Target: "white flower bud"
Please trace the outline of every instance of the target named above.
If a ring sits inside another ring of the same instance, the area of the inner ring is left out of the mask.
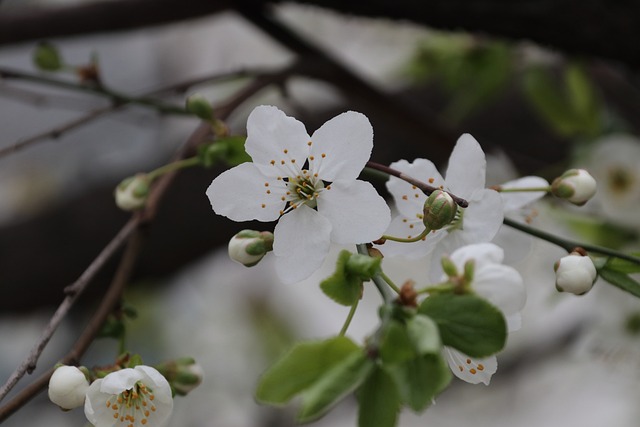
[[[143,207],[147,199],[151,182],[146,174],[138,174],[136,175],[125,179],[117,186],[114,194],[115,196],[117,206],[126,211],[130,211],[139,209]]]
[[[577,251],[575,251],[570,254],[562,258],[554,264],[554,269],[556,276],[556,287],[558,291],[565,292],[569,292],[578,295],[583,295],[591,289],[597,278],[597,272],[594,264],[590,257],[582,254]]]
[[[584,169],[570,169],[554,180],[551,187],[551,193],[555,196],[561,198],[566,199],[570,202],[579,206],[583,205],[595,195],[597,187],[595,179]]]
[[[440,190],[434,190],[425,202],[423,209],[423,222],[425,226],[431,230],[438,230],[451,223],[455,218],[458,206],[453,199],[447,192]]]
[[[89,386],[89,382],[83,372],[78,368],[74,366],[63,366],[57,368],[52,375],[49,382],[48,395],[50,400],[55,404],[65,410],[69,410],[84,405],[86,393]]]
[[[260,232],[253,230],[243,230],[235,235],[230,241],[228,246],[228,250],[230,258],[248,267],[256,265],[264,256],[268,252],[272,250],[273,246],[273,234],[269,232]]]

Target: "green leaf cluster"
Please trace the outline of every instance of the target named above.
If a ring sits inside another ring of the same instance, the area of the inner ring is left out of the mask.
[[[577,63],[572,63],[565,68],[561,79],[554,78],[551,70],[540,67],[534,67],[527,70],[523,79],[523,87],[525,96],[543,119],[559,134],[565,136],[582,136],[593,137],[601,133],[603,124],[602,106],[598,95],[583,67]]]
[[[329,297],[338,303],[346,306],[350,306],[360,299],[363,291],[363,282],[369,280],[380,271],[381,259],[359,254],[355,254],[344,250],[339,253],[334,274],[321,282],[320,286],[323,292]]]
[[[197,156],[203,166],[210,167],[222,161],[231,166],[235,166],[245,162],[252,161],[251,157],[246,153],[244,145],[246,140],[246,136],[227,136],[219,139],[214,142],[199,146]]]

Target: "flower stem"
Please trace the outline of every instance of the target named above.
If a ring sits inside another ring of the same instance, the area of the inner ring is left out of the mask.
[[[542,187],[520,188],[503,188],[500,186],[490,187],[495,190],[502,193],[523,192],[548,192],[552,189],[551,188],[550,186]]]
[[[404,243],[408,243],[420,241],[422,239],[431,231],[429,228],[425,228],[425,230],[417,236],[416,236],[412,238],[403,238],[386,235],[383,235],[382,238],[383,239],[399,242]]]
[[[380,275],[388,285],[390,287],[398,294],[400,294],[400,289],[386,274],[382,271],[381,270]]]
[[[199,158],[196,156],[193,157],[173,162],[162,166],[152,171],[147,174],[147,175],[151,181],[162,175],[168,173],[178,170],[199,165],[201,163]]]
[[[447,281],[448,282],[445,282],[429,286],[426,287],[416,291],[416,293],[421,294],[433,293],[446,292],[452,291],[453,287],[451,283]]]
[[[415,179],[397,170],[381,164],[369,161],[366,165],[366,168],[370,168],[401,179],[421,189],[426,195],[430,195],[434,191],[440,189]],[[468,201],[453,194],[445,190],[444,191],[450,195],[457,205],[463,208],[468,207]]]
[[[340,336],[344,336],[350,324],[357,309],[359,301],[359,299],[357,299],[351,307],[351,308],[345,321],[341,329],[339,334]]]
[[[636,257],[608,248],[600,246],[568,240],[518,222],[504,217],[503,223],[508,226],[514,228],[541,239],[557,245],[570,252],[576,247],[580,247],[588,251],[603,255],[606,255],[629,261],[636,264],[640,265],[640,258]]]
[[[385,303],[391,303],[392,299],[392,296],[389,291],[387,283],[380,273],[377,273],[372,279],[381,296]],[[359,254],[365,255],[369,256],[368,251],[366,244],[357,244],[356,246]]]

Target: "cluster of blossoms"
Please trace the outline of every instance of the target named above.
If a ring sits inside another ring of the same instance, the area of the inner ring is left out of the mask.
[[[84,406],[85,415],[90,423],[97,427],[106,427],[121,426],[126,427],[161,426],[166,423],[173,409],[173,393],[184,395],[201,383],[203,375],[201,369],[191,358],[176,362],[171,362],[160,367],[164,375],[154,368],[146,365],[139,365],[132,368],[125,368],[114,371],[101,378],[95,379],[90,385],[88,369],[71,366],[59,366],[50,377],[48,393],[50,400],[65,411]]]
[[[386,256],[419,259],[430,254],[433,279],[442,274],[443,281],[482,297],[502,311],[510,331],[520,328],[520,314],[525,302],[525,293],[522,279],[516,270],[503,264],[504,251],[491,242],[501,230],[505,216],[517,218],[531,203],[549,193],[580,206],[595,194],[595,180],[584,169],[569,170],[550,184],[540,177],[526,177],[492,188],[485,187],[486,159],[479,143],[469,134],[462,135],[454,147],[444,177],[430,160],[398,161],[389,165],[396,173],[385,184],[393,199],[397,214],[393,219],[385,201],[369,183],[356,179],[370,158],[373,144],[373,128],[364,115],[350,111],[331,119],[310,136],[301,122],[270,106],[258,106],[248,117],[245,149],[252,161],[233,167],[215,178],[206,193],[215,212],[236,221],[256,220],[265,222],[278,221],[273,233],[245,230],[234,237],[229,244],[230,257],[248,266],[255,265],[269,250],[274,252],[276,271],[284,283],[294,283],[307,278],[323,264],[331,243],[344,244],[378,243],[377,249]],[[556,265],[558,290],[580,294],[586,292],[595,280],[595,270],[589,256],[579,260],[572,254]],[[497,366],[495,356],[479,359],[472,358],[453,348],[444,346],[443,354],[455,375],[469,382],[488,384]],[[469,264],[473,271],[458,275]],[[450,268],[439,268],[442,258]],[[463,198],[467,203],[458,205]]]

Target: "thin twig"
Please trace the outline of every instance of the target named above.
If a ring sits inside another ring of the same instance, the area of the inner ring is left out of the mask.
[[[28,373],[32,373],[36,367],[39,357],[57,328],[77,299],[82,293],[90,282],[127,239],[135,229],[138,221],[130,220],[108,244],[75,282],[64,290],[67,295],[59,306],[41,335],[38,341],[27,357],[14,372],[0,389],[0,400],[2,400],[24,375]]]
[[[377,163],[369,161],[365,166],[372,169],[377,170],[396,177],[405,181],[413,185],[422,190],[425,194],[430,195],[434,191],[439,189],[421,181],[415,179],[399,171],[387,166]],[[468,207],[468,201],[448,191],[444,190],[443,191],[450,195],[457,205],[463,208]]]
[[[70,121],[61,125],[7,145],[0,148],[0,158],[25,148],[35,143],[49,139],[58,139],[64,134],[81,126],[89,123],[109,113],[115,112],[129,105],[131,102],[114,102],[110,105],[96,109],[76,119]],[[147,92],[141,95],[141,98],[147,98],[171,92],[180,93],[195,85],[206,83],[210,83],[245,77],[254,75],[267,74],[265,71],[251,70],[240,70],[234,72],[220,73],[188,79],[184,81],[163,86]]]

